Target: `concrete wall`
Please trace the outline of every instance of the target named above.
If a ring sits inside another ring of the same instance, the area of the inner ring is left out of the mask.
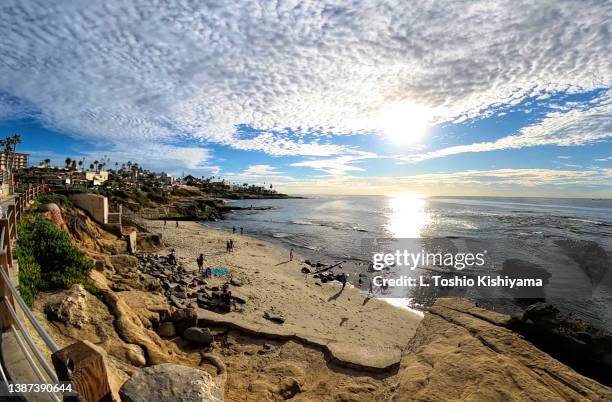
[[[69,197],[74,204],[80,208],[88,212],[91,217],[98,223],[106,225],[108,222],[108,214],[109,210],[108,201],[106,197],[100,195],[87,193],[81,194],[70,194]]]

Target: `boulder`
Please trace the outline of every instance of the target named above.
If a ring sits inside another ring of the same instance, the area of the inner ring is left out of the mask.
[[[146,359],[143,352],[142,348],[135,344],[128,344],[127,346],[126,357],[129,362],[133,365],[140,367],[146,366]]]
[[[192,342],[198,343],[204,345],[208,345],[212,342],[213,338],[211,333],[208,328],[191,327],[185,330],[183,334],[183,338]]]
[[[182,336],[183,332],[188,328],[197,326],[197,310],[192,308],[186,308],[177,310],[171,315],[171,320],[174,324],[177,334]]]
[[[94,269],[101,272],[104,271],[105,267],[105,264],[103,260],[95,260],[94,263]]]
[[[285,321],[285,317],[280,313],[270,310],[265,312],[263,317],[266,319],[279,324],[283,324]]]
[[[162,322],[157,329],[158,336],[159,335],[164,338],[171,338],[175,336],[176,335],[176,331],[175,326],[173,322]]]
[[[117,255],[110,255],[110,261],[115,270],[121,272],[125,271],[130,272],[135,271],[138,265],[138,260],[136,257],[126,254],[121,254]]]
[[[205,401],[210,402],[219,402],[224,400],[222,387],[214,381],[211,375],[201,370],[174,364],[162,364],[145,368],[132,376],[121,388],[119,392],[122,402],[197,402]]]
[[[147,252],[151,252],[158,251],[164,248],[165,244],[163,243],[161,234],[138,233],[136,242],[138,249]]]
[[[86,302],[87,291],[79,284],[74,284],[69,290],[67,295],[58,300],[49,302],[45,307],[45,312],[50,320],[62,322],[79,328],[81,328],[89,319],[87,315]]]

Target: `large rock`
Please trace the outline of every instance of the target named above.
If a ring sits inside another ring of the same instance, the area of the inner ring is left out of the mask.
[[[177,334],[182,336],[182,335],[187,328],[193,327],[197,327],[197,310],[192,308],[185,308],[174,311],[171,317],[171,320],[174,324]]]
[[[162,240],[162,234],[138,233],[137,238],[137,246],[139,250],[146,252],[153,252],[161,250],[165,247],[165,245]]]
[[[164,338],[171,338],[175,336],[176,335],[176,331],[175,326],[173,322],[162,322],[157,329],[157,331],[158,335]]]
[[[505,327],[511,317],[477,308],[473,303],[463,299],[438,299],[421,323],[414,337],[404,351],[398,375],[398,387],[393,401],[452,400],[488,401],[597,401],[612,400],[612,390],[605,386],[576,372],[539,349],[519,335]]]
[[[198,343],[204,345],[208,345],[212,342],[213,338],[211,333],[208,328],[191,327],[185,330],[183,334],[183,338],[192,342]]]
[[[61,322],[80,328],[89,320],[87,314],[86,301],[87,291],[79,284],[74,284],[69,290],[67,295],[58,300],[53,300],[46,304],[45,308],[45,312],[48,318],[52,320]]]
[[[214,402],[223,401],[223,389],[208,373],[194,368],[173,364],[161,364],[155,366],[144,368],[130,378],[122,387],[119,392],[122,402],[203,402]]]
[[[122,273],[126,273],[135,272],[137,268],[138,264],[138,259],[133,256],[125,254],[121,254],[119,255],[114,255],[110,256],[110,262],[117,272]]]
[[[509,322],[509,327],[525,336],[531,342],[557,359],[569,365],[578,371],[593,378],[606,385],[612,386],[612,333],[608,331],[576,318],[569,314],[563,313],[549,303],[537,303],[528,307],[521,317],[515,317]]]

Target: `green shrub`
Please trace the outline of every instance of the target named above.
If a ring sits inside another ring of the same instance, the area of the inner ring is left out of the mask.
[[[93,262],[87,258],[85,254],[73,245],[68,234],[54,225],[50,220],[39,217],[32,221],[21,220],[18,225],[19,249],[19,254],[30,256],[40,267],[40,279],[38,283],[38,290],[43,290],[59,288],[67,288],[76,283],[88,284],[87,274],[93,268]]]
[[[40,286],[41,278],[41,268],[32,255],[22,253],[18,251],[17,256],[19,267],[18,276],[19,282],[18,289],[22,298],[28,306],[31,306]]]
[[[36,197],[36,201],[42,204],[47,203],[55,203],[59,205],[66,206],[72,206],[72,203],[66,195],[50,192],[52,193],[45,193],[41,194]]]

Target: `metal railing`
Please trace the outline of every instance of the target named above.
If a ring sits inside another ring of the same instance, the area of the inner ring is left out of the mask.
[[[0,314],[2,321],[2,330],[11,331],[18,347],[40,383],[49,384],[58,383],[58,377],[43,355],[32,338],[17,310],[16,305],[52,353],[56,352],[60,349],[33,315],[21,297],[10,277],[10,270],[13,266],[13,243],[16,238],[17,230],[17,223],[20,219],[32,200],[41,193],[49,190],[46,186],[30,186],[22,193],[16,196],[13,204],[9,206],[7,214],[0,219],[0,288],[2,295],[0,302]],[[6,368],[1,366],[1,376],[7,390],[9,381]],[[49,393],[49,397],[55,401],[61,401],[60,397],[53,393]]]
[[[17,237],[17,224],[32,200],[38,195],[51,189],[48,185],[29,186],[22,188],[22,192],[14,198],[14,204],[9,206],[7,214],[0,218],[0,316],[1,332],[11,331],[17,345],[31,369],[36,379],[42,384],[49,384],[48,389],[54,389],[53,385],[66,381],[74,382],[74,391],[78,396],[78,400],[88,402],[114,401],[110,388],[104,357],[102,353],[87,341],[78,341],[62,349],[52,339],[24,302],[11,278],[10,272],[13,268],[13,244]],[[25,323],[28,322],[51,353],[52,367],[34,341]],[[0,367],[0,379],[7,386],[12,379],[3,355]],[[64,399],[60,393],[48,392],[49,397],[56,402]],[[76,400],[73,395],[69,400]]]

